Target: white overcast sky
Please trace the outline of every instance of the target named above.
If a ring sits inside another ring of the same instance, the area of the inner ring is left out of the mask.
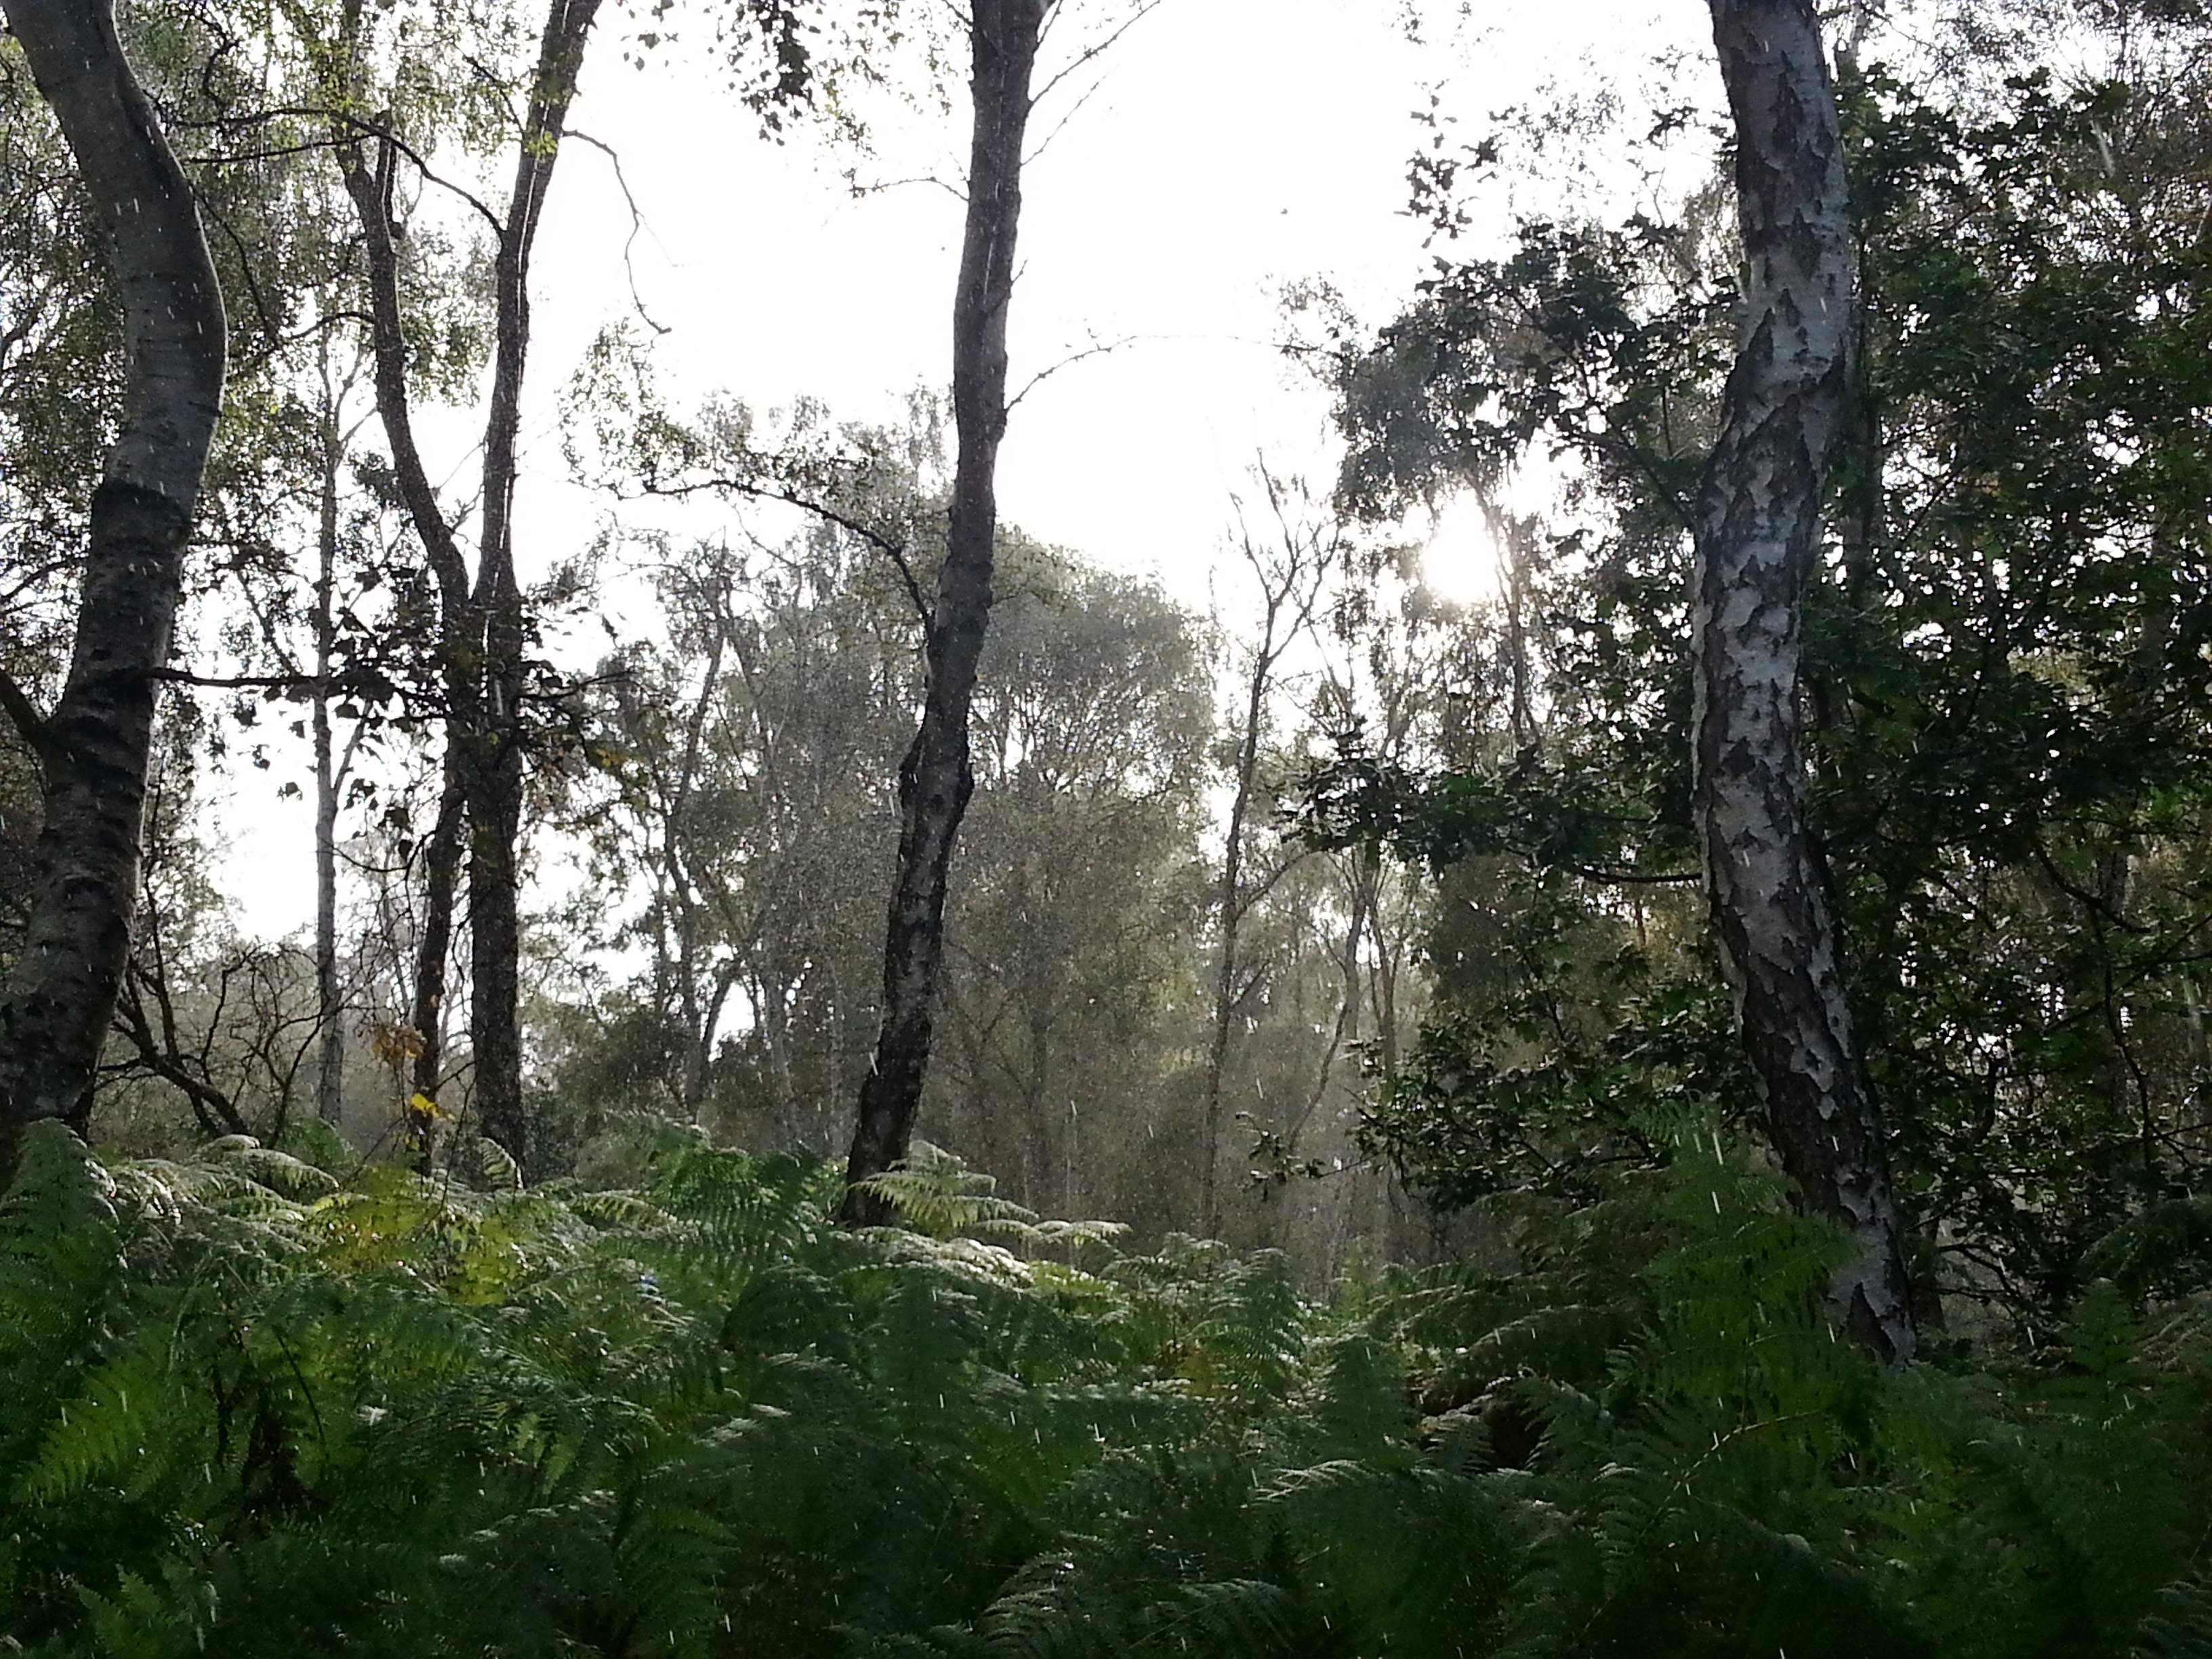
[[[1165,0],[1097,62],[1095,94],[1069,118],[1067,90],[1041,109],[1032,135],[1054,135],[1025,178],[1021,274],[1010,325],[1015,386],[1095,340],[1133,343],[1055,373],[1016,409],[1000,465],[1002,515],[1033,534],[1133,574],[1154,573],[1183,603],[1203,608],[1239,490],[1258,456],[1326,489],[1334,468],[1325,395],[1279,355],[1279,295],[1288,282],[1326,278],[1372,324],[1389,317],[1426,269],[1423,228],[1407,215],[1407,169],[1432,90],[1471,129],[1491,110],[1686,47],[1698,100],[1718,96],[1700,0],[1418,0],[1431,21],[1425,45],[1407,40],[1403,0]],[[629,281],[666,335],[659,353],[678,403],[724,389],[761,408],[812,395],[844,419],[896,419],[909,390],[949,380],[950,307],[962,208],[950,191],[918,183],[854,198],[842,175],[855,157],[811,139],[768,144],[710,68],[681,46],[633,70],[617,51],[630,9],[607,8],[571,125],[617,150],[644,223],[624,263],[630,216],[606,158],[580,143],[564,149],[538,244],[519,555],[540,570],[580,550],[607,507],[563,477],[555,404],[592,336],[629,311]],[[264,937],[295,932],[312,913],[305,804],[269,799],[261,774],[242,780],[221,836],[242,926]],[[963,84],[948,113],[889,125],[864,177],[956,176],[967,144]],[[457,436],[450,462],[463,478],[475,416],[426,428]],[[1069,0],[1068,37],[1085,15],[1111,15],[1121,0]]]
[[[1422,228],[1407,215],[1407,168],[1432,85],[1468,122],[1553,78],[1572,82],[1592,58],[1619,65],[1670,44],[1701,45],[1706,14],[1699,0],[1478,0],[1463,23],[1434,22],[1426,46],[1407,41],[1400,0],[1167,0],[1040,110],[1031,136],[1054,135],[1025,177],[1021,277],[1011,316],[1014,386],[1096,340],[1133,343],[1058,371],[1016,409],[1000,467],[1004,514],[1032,533],[1124,569],[1155,569],[1186,599],[1200,599],[1237,490],[1257,455],[1328,483],[1327,401],[1277,350],[1284,284],[1325,276],[1374,321],[1406,299],[1425,265]],[[695,54],[665,54],[643,71],[625,65],[604,38],[573,115],[574,125],[618,150],[646,224],[630,258],[647,311],[672,331],[659,348],[673,383],[695,393],[723,387],[762,407],[811,393],[843,417],[890,419],[909,389],[949,379],[950,304],[962,208],[949,191],[915,183],[854,200],[840,174],[855,158],[811,141],[766,144]],[[628,308],[620,251],[629,217],[605,158],[580,144],[564,153],[538,253],[533,380],[545,432],[551,396],[595,330]],[[963,86],[948,114],[889,129],[863,177],[957,176],[967,144]],[[557,544],[592,509],[562,489],[556,445],[538,445],[525,526]],[[1085,16],[1115,15],[1118,0],[1068,0],[1070,41]],[[1097,93],[1067,119],[1073,92],[1095,79]]]

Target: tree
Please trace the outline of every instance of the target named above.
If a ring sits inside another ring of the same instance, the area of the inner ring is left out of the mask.
[[[598,0],[552,0],[545,17],[514,143],[514,177],[505,216],[493,218],[492,364],[482,449],[480,526],[473,575],[425,465],[415,434],[409,348],[401,299],[394,190],[404,144],[389,120],[362,113],[364,52],[359,0],[346,0],[338,37],[329,50],[337,108],[336,153],[364,236],[377,401],[398,489],[437,582],[441,609],[439,653],[447,721],[447,781],[424,860],[431,887],[416,973],[417,1091],[434,1101],[439,1079],[437,1042],[455,884],[465,821],[471,957],[470,1024],[475,1108],[485,1134],[520,1161],[528,1155],[520,1020],[520,860],[529,632],[511,533],[522,386],[529,345],[531,258]]]
[[[1231,790],[1214,912],[1216,952],[1212,1006],[1202,1096],[1201,1223],[1209,1236],[1219,1236],[1223,1219],[1218,1175],[1225,1085],[1233,1030],[1262,982],[1243,957],[1243,930],[1248,915],[1285,872],[1302,848],[1251,870],[1253,819],[1263,804],[1261,773],[1285,657],[1305,637],[1340,549],[1327,526],[1297,520],[1297,490],[1261,467],[1260,479],[1273,522],[1273,535],[1262,539],[1246,527],[1240,535],[1238,551],[1257,584],[1259,629],[1239,666],[1227,763]]]
[[[7,681],[9,711],[39,756],[45,778],[37,883],[23,945],[0,997],[0,1169],[10,1166],[24,1126],[43,1117],[84,1125],[94,1074],[127,959],[157,678],[165,666],[181,580],[181,556],[220,410],[228,341],[221,294],[191,190],[123,53],[111,6],[100,0],[52,4],[10,0],[7,19],[68,141],[102,229],[125,321],[125,377],[121,418],[93,505],[71,666],[60,701],[42,715]]]
[[[782,542],[744,550],[720,541],[659,556],[650,568],[668,632],[667,649],[637,643],[610,660],[603,678],[612,799],[586,814],[599,892],[642,902],[617,908],[605,944],[649,951],[649,962],[611,997],[575,1009],[574,1048],[562,1067],[563,1097],[587,1111],[654,1106],[747,1142],[826,1152],[848,1127],[832,1103],[858,1086],[873,1026],[872,923],[884,877],[892,777],[913,721],[912,616],[872,545],[819,523]]]
[[[1001,580],[975,708],[977,791],[962,832],[966,871],[951,907],[938,1060],[923,1115],[930,1137],[999,1175],[1020,1202],[1054,1214],[1112,1213],[1161,1225],[1188,1224],[1196,1128],[1188,1112],[1188,1047],[1201,965],[1196,956],[1198,793],[1211,720],[1191,619],[1158,593],[1002,534]]]
[[[1803,797],[1863,1063],[1881,1102],[1918,1311],[1994,1303],[2034,1327],[2080,1296],[2114,1218],[2151,1210],[2203,1181],[2209,1154],[2199,1109],[2208,678],[2196,593],[2206,564],[2197,417],[2206,395],[2204,52],[2196,24],[2130,7],[2075,21],[2081,67],[2063,78],[2034,71],[2043,43],[2009,30],[2027,11],[1974,9],[1987,52],[1959,58],[1878,33],[1844,100],[1862,295],[1858,374],[1836,461],[1836,513],[1803,589]],[[1448,879],[1504,924],[1525,880],[1543,899],[1492,948],[1453,940],[1497,985],[1443,984],[1409,1083],[1382,1103],[1382,1127],[1413,1174],[1455,1203],[1524,1183],[1558,1194],[1670,1155],[1649,1128],[1707,1102],[1746,1121],[1762,1115],[1692,913],[1671,890],[1698,877],[1692,766],[1688,531],[1735,349],[1737,247],[1718,179],[1609,217],[1532,212],[1495,254],[1448,253],[1415,305],[1344,362],[1347,497],[1391,515],[1434,488],[1489,477],[1542,439],[1571,463],[1538,597],[1545,743],[1523,762],[1335,770],[1322,793],[1419,860],[1469,864]],[[1465,222],[1439,185],[1438,226]]]
[[[1892,1364],[1911,1358],[1914,1337],[1882,1127],[1852,1038],[1841,962],[1805,811],[1800,702],[1804,597],[1817,568],[1830,454],[1844,416],[1856,319],[1853,241],[1842,135],[1815,14],[1809,1],[1712,0],[1715,39],[1737,133],[1735,176],[1747,275],[1740,350],[1723,398],[1722,423],[1694,507],[1695,810],[1712,919],[1775,1148],[1808,1207],[1846,1230],[1854,1249],[1830,1285],[1837,1312],[1861,1342]]]
[[[331,1126],[341,1121],[345,1053],[344,1012],[337,939],[337,829],[342,795],[363,732],[357,717],[349,739],[342,747],[335,739],[332,722],[333,678],[338,669],[338,574],[342,473],[359,422],[348,421],[347,398],[356,385],[361,362],[334,364],[327,334],[321,343],[317,413],[316,562],[312,584],[313,692],[311,701],[316,908],[314,945],[319,1033],[315,1091],[316,1115]]]
[[[859,1185],[906,1156],[927,1074],[943,953],[946,886],[960,823],[975,786],[969,753],[969,710],[988,624],[997,524],[994,470],[1006,423],[1006,325],[1013,285],[1024,137],[1031,106],[1030,82],[1041,33],[1055,0],[975,0],[969,19],[973,122],[963,252],[954,302],[953,406],[957,440],[946,550],[926,631],[923,715],[900,772],[901,836],[884,949],[882,1022],[873,1067],[862,1085],[847,1171],[850,1194],[842,1213],[849,1223],[881,1224],[893,1212],[890,1202]]]

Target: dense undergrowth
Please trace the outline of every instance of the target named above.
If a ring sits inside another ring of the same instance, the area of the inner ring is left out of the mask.
[[[52,1128],[34,1136],[0,1223],[0,1650],[55,1656],[1875,1656],[2212,1655],[2212,1577],[2195,1576],[2209,1520],[2205,1335],[2186,1299],[2143,1312],[2100,1288],[2051,1353],[1878,1376],[1808,1311],[1832,1245],[1714,1142],[1687,1139],[1667,1176],[1583,1212],[1523,1218],[1518,1273],[1387,1273],[1317,1305],[1297,1294],[1281,1261],[1183,1239],[1133,1255],[1103,1229],[1037,1222],[949,1163],[890,1176],[915,1228],[854,1235],[829,1224],[827,1171],[672,1141],[622,1192],[459,1182],[376,1168],[347,1182],[246,1141],[217,1142],[193,1162],[102,1165]]]

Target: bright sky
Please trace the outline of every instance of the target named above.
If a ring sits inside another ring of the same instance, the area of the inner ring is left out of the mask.
[[[1422,227],[1406,216],[1407,169],[1432,86],[1471,128],[1491,109],[1587,76],[1592,63],[1630,66],[1669,46],[1706,49],[1705,8],[1693,0],[1475,0],[1461,22],[1453,0],[1425,0],[1430,44],[1408,43],[1401,0],[1166,0],[1097,64],[1097,92],[1055,132],[1083,76],[1039,112],[1032,138],[1054,136],[1025,178],[1022,274],[1010,327],[1016,386],[1097,340],[1133,343],[1058,371],[1015,409],[999,473],[1003,516],[1033,533],[1125,570],[1157,571],[1173,593],[1201,608],[1237,492],[1257,456],[1325,489],[1334,466],[1325,395],[1276,349],[1285,283],[1326,277],[1371,322],[1387,318],[1425,270]],[[720,387],[765,407],[811,393],[842,417],[890,420],[909,389],[949,380],[950,305],[962,208],[949,191],[917,182],[854,199],[841,176],[854,158],[809,140],[769,145],[696,54],[678,51],[633,70],[603,33],[571,117],[574,127],[617,150],[644,222],[629,261],[679,402]],[[622,250],[630,216],[605,156],[574,143],[564,150],[538,246],[526,464],[517,513],[525,562],[543,567],[576,550],[606,508],[562,476],[553,401],[593,334],[629,309]],[[255,801],[234,813],[229,862],[250,930],[286,933],[310,915],[305,805]],[[864,178],[957,177],[967,140],[963,85],[951,111],[888,128]],[[1084,8],[1114,15],[1115,0],[1069,0],[1076,25]],[[1480,538],[1468,537],[1461,560],[1483,557]]]
[[[1194,600],[1255,457],[1328,481],[1327,398],[1277,350],[1282,287],[1309,276],[1333,280],[1362,315],[1379,320],[1405,299],[1425,267],[1422,227],[1406,215],[1407,158],[1422,137],[1413,118],[1437,82],[1470,121],[1553,76],[1574,80],[1582,59],[1699,42],[1705,9],[1694,0],[1497,0],[1459,26],[1463,45],[1408,43],[1399,0],[1167,0],[1039,112],[1032,137],[1054,135],[1025,177],[1022,276],[1011,319],[1015,387],[1096,341],[1133,343],[1061,368],[1015,409],[999,473],[1004,514],[1031,532],[1122,568],[1152,568]],[[586,76],[574,124],[618,150],[647,227],[633,252],[637,285],[650,315],[672,330],[661,349],[672,380],[697,392],[724,386],[760,406],[811,392],[842,416],[890,419],[910,387],[945,383],[961,204],[948,190],[920,182],[854,201],[840,175],[853,159],[810,142],[766,145],[693,56],[634,71],[605,52]],[[617,252],[629,216],[605,157],[578,145],[564,155],[538,258],[539,325],[532,373],[542,399],[592,333],[626,307]],[[967,140],[964,95],[949,113],[884,133],[885,153],[863,177],[957,179]],[[557,538],[572,523],[550,444],[538,451],[540,526]],[[1070,0],[1069,31],[1091,13],[1116,15],[1115,0]],[[1059,126],[1088,77],[1097,94]]]

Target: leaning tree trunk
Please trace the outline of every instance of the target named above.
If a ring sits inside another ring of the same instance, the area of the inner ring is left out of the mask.
[[[1811,0],[1711,0],[1716,42],[1738,134],[1736,171],[1747,279],[1741,349],[1724,396],[1722,429],[1695,507],[1696,810],[1711,913],[1776,1151],[1807,1208],[1843,1226],[1856,1247],[1829,1286],[1838,1322],[1885,1363],[1903,1363],[1915,1347],[1881,1127],[1852,1039],[1836,943],[1803,806],[1799,702],[1802,595],[1815,573],[1827,462],[1849,388],[1856,302],[1849,205],[1838,115]]]
[[[995,465],[1006,421],[1006,322],[1012,289],[1024,136],[1031,106],[1030,79],[1048,0],[974,0],[970,10],[973,124],[963,248],[954,304],[953,401],[958,446],[946,555],[925,639],[926,696],[916,736],[900,768],[901,836],[885,945],[882,1019],[872,1069],[862,1085],[846,1176],[855,1184],[884,1170],[907,1154],[928,1064],[942,954],[946,884],[958,828],[973,787],[969,738],[969,708],[989,612],[996,524]],[[891,1206],[856,1184],[850,1185],[842,1215],[851,1224],[879,1224],[890,1219]]]
[[[191,190],[120,48],[110,0],[5,0],[0,7],[72,151],[103,239],[124,314],[124,396],[118,432],[93,500],[72,663],[58,704],[42,721],[30,720],[44,775],[43,816],[26,939],[0,999],[0,1177],[4,1179],[26,1125],[46,1117],[85,1126],[96,1066],[125,966],[136,894],[156,679],[166,662],[179,591],[182,553],[219,414],[225,366],[225,314]]]

